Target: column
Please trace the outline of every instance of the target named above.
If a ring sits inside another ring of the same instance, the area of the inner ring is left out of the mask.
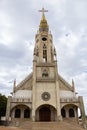
[[[6,113],[6,121],[8,122],[9,121],[10,113],[10,108],[11,110],[10,105],[12,98],[11,96],[8,96],[7,104]]]
[[[56,87],[56,100],[57,112],[57,120],[62,120],[61,112],[60,103],[60,98],[59,87],[58,74],[57,65],[57,61],[55,61],[55,75],[56,85],[55,83]]]
[[[82,120],[83,126],[86,130],[86,120],[85,111],[84,107],[83,98],[82,96],[77,97],[79,98],[80,105],[80,109],[82,117]]]
[[[55,119],[55,112],[53,108],[51,108],[51,121],[54,121]]]
[[[36,93],[36,88],[35,90],[36,84],[36,61],[34,59],[33,64],[33,82],[32,95],[32,121],[35,121],[35,110],[36,98],[35,99]]]
[[[19,118],[24,119],[24,109],[22,108],[20,109],[21,113],[21,117]]]
[[[69,109],[67,108],[65,109],[66,113],[66,118],[69,118]]]
[[[11,117],[12,119],[15,118],[15,109],[13,109]]]
[[[75,118],[77,118],[77,108],[75,106],[74,110]]]

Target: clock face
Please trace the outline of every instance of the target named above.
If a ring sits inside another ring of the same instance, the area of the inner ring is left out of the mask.
[[[41,96],[44,101],[48,101],[50,98],[50,93],[46,92],[44,92],[44,94],[43,92]]]
[[[45,41],[48,39],[45,37],[43,37],[42,40]]]

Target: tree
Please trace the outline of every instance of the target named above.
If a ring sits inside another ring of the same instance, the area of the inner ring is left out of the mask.
[[[0,94],[0,118],[1,120],[1,116],[5,116],[6,112],[7,99],[8,98],[4,95]]]

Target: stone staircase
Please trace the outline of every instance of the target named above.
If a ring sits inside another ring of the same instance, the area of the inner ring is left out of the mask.
[[[64,121],[60,122],[34,122],[24,121],[26,122],[22,122],[19,127],[20,128],[24,130],[85,130],[81,127],[83,126],[81,126],[75,122],[75,123],[72,124],[72,123]]]

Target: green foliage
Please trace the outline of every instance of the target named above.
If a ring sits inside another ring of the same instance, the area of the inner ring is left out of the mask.
[[[5,95],[0,94],[0,119],[1,117],[1,116],[5,116],[6,112],[7,99]]]

